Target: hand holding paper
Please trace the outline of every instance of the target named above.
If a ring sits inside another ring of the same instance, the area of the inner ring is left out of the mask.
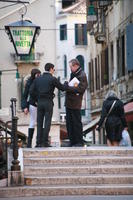
[[[72,87],[77,87],[80,81],[75,77],[67,84]]]

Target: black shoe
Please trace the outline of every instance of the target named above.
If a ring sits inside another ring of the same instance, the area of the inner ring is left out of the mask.
[[[74,145],[70,142],[66,144],[66,147],[72,147]]]
[[[82,143],[76,143],[78,144],[74,144],[73,147],[83,147],[85,145]]]
[[[46,143],[47,144],[40,145],[43,147],[53,147],[51,145]]]
[[[36,148],[41,147],[43,147],[39,144],[35,146]]]
[[[27,145],[27,148],[33,148],[31,146]]]

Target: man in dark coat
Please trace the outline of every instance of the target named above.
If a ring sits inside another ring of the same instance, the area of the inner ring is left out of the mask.
[[[122,132],[125,128],[126,131],[128,129],[126,119],[125,120],[124,107],[123,102],[118,98],[116,92],[112,90],[110,90],[107,94],[104,102],[103,103],[101,115],[101,117],[96,128],[99,131],[103,123],[105,118],[108,115],[105,123],[105,127],[107,135],[107,142],[108,146],[118,146],[120,141],[121,141],[122,137]],[[109,116],[108,113],[114,101],[116,101],[116,102],[113,107],[110,113],[109,112]]]
[[[83,95],[88,85],[87,78],[85,73],[80,66],[80,64],[78,60],[76,59],[72,59],[69,63],[71,71],[70,81],[74,78],[76,77],[77,78],[79,82],[76,87],[76,85],[75,84],[75,89],[70,91],[70,90],[66,92],[66,99],[65,103],[66,109],[66,122],[67,130],[70,141],[70,146],[83,146],[82,126],[81,117],[81,110]]]
[[[63,91],[69,86],[61,84],[56,77],[53,76],[54,70],[55,72],[54,65],[50,63],[47,63],[45,66],[45,72],[40,77],[35,80],[30,89],[30,94],[34,96],[36,96],[37,100],[37,142],[36,147],[50,147],[48,139],[51,123],[52,116],[53,112],[53,108],[54,102],[53,104],[54,92],[55,88],[57,88]]]

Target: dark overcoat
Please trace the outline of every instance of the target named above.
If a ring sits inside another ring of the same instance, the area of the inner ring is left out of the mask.
[[[123,102],[119,99],[115,97],[108,97],[103,103],[102,111],[101,113],[101,117],[98,124],[99,128],[97,129],[100,129],[104,120],[112,105],[115,100],[116,100],[116,102],[111,112],[107,118],[105,125],[106,132],[107,134],[107,138],[111,141],[117,141],[119,142],[122,138],[122,131],[126,126],[127,128],[127,122],[126,122],[124,110],[124,106]]]
[[[31,77],[27,80],[24,91],[22,98],[21,105],[22,110],[26,109],[24,108],[29,108],[29,104],[35,106],[36,106],[36,100],[33,95],[32,97],[29,92],[30,90],[30,88],[34,80],[35,79],[32,79]]]
[[[77,87],[76,88],[72,87],[69,87],[69,88],[66,93],[66,97],[65,104],[66,107],[72,109],[81,109],[83,96],[84,93],[87,88],[88,85],[87,78],[85,73],[81,68],[80,66],[77,71],[75,73],[71,73],[70,82],[75,76],[79,81],[79,83]]]
[[[67,89],[65,88],[68,88],[68,86],[66,86],[60,83],[60,81],[50,73],[48,72],[44,72],[40,77],[36,78],[30,88],[30,95],[37,99],[37,101],[40,99],[46,99],[53,100],[54,96],[55,96],[54,92],[55,88],[56,88],[63,91]]]

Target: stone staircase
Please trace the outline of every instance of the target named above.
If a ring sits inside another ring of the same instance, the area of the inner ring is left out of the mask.
[[[23,149],[24,159],[24,172],[25,184],[24,186],[0,188],[0,197],[4,197],[35,196],[47,196],[74,195],[133,195],[133,147],[129,147],[75,147],[71,148],[69,147],[63,148],[45,148],[27,149]]]

